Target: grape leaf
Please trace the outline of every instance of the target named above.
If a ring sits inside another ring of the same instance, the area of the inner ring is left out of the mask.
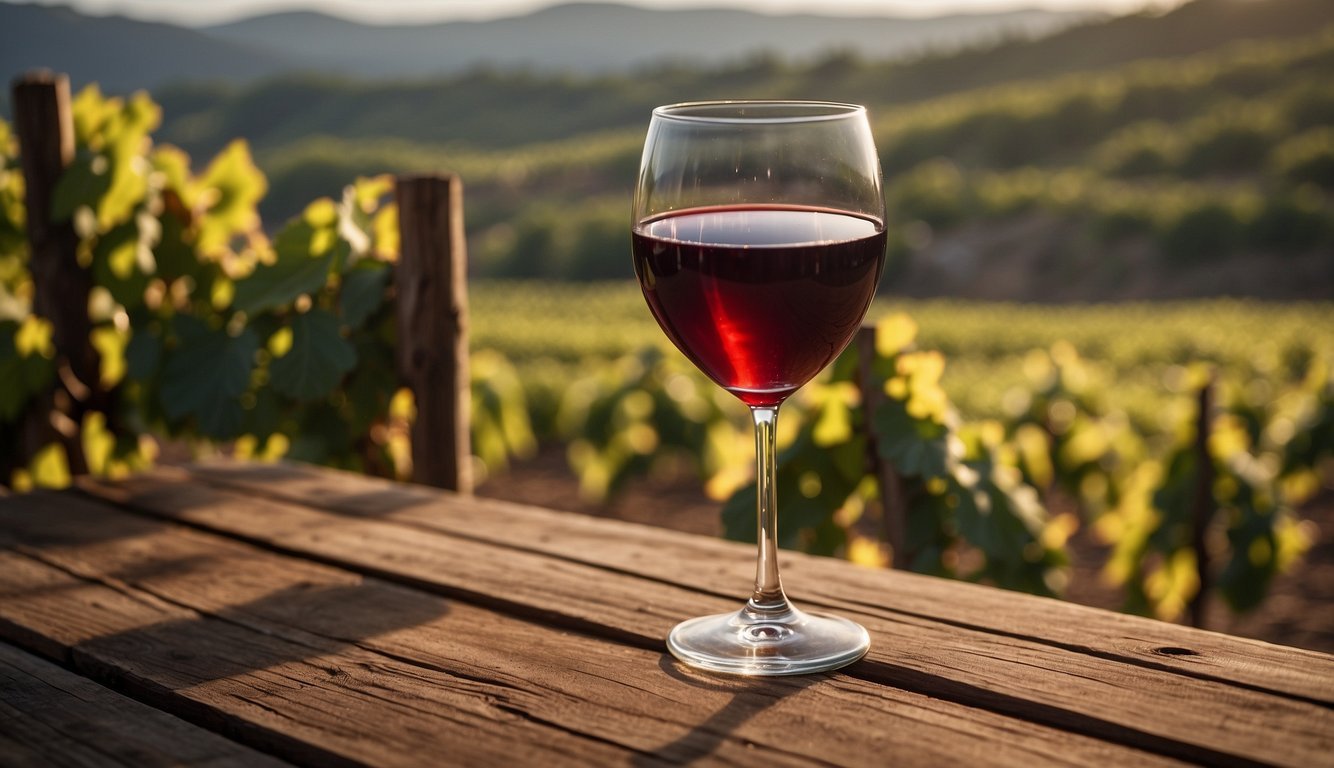
[[[276,236],[273,243],[275,263],[258,267],[249,276],[235,283],[233,309],[252,315],[288,304],[304,294],[313,294],[325,287],[330,270],[338,268],[345,260],[350,249],[346,241],[338,236],[335,228],[337,219],[332,204],[325,198],[309,205],[303,214],[289,222]]]
[[[949,462],[948,428],[925,419],[914,419],[905,412],[903,403],[891,400],[881,404],[874,414],[873,425],[876,432],[878,451],[882,457],[891,461],[900,472],[906,475],[927,478],[945,475]]]
[[[314,293],[324,286],[330,268],[332,253],[317,257],[295,255],[285,258],[280,250],[278,261],[272,265],[260,266],[249,276],[236,283],[233,304],[234,309],[251,315],[288,304],[301,295]]]
[[[350,270],[344,277],[340,292],[339,308],[345,323],[352,328],[360,328],[381,305],[384,299],[384,289],[390,274],[389,266],[382,264],[371,264],[363,261],[368,265]]]
[[[151,270],[144,270],[140,260],[140,250],[143,242],[140,230],[134,220],[119,224],[98,237],[92,251],[92,271],[97,284],[106,287],[116,301],[128,309],[134,309],[143,303],[145,289],[149,283]]]
[[[136,328],[127,346],[125,354],[128,368],[127,375],[132,379],[143,381],[152,378],[158,370],[162,355],[162,341],[159,335],[153,332],[146,324]]]
[[[284,414],[282,405],[279,398],[271,388],[260,388],[254,393],[255,397],[254,404],[245,409],[241,431],[254,437],[261,444],[281,429]]]
[[[234,235],[255,229],[260,225],[256,206],[267,190],[268,185],[265,176],[254,164],[247,142],[241,138],[231,142],[212,160],[196,182],[198,190],[209,190],[212,201],[207,215],[198,220],[197,248],[205,255],[221,250]]]
[[[105,159],[95,165],[98,156],[82,150],[66,168],[57,183],[53,194],[51,216],[53,221],[62,222],[72,219],[75,211],[82,206],[96,206],[111,187],[111,177],[102,166],[106,163]]]
[[[15,335],[18,330],[18,324],[11,321],[2,321],[0,325],[0,382],[5,382],[0,388],[0,422],[12,422],[22,412],[30,397],[45,390],[54,377],[55,367],[51,360],[40,354],[21,355],[15,344]]]
[[[306,462],[330,462],[335,459],[354,443],[355,437],[334,407],[327,402],[318,402],[301,408],[299,425],[291,436],[291,442],[286,455],[288,459]]]
[[[337,319],[325,310],[315,309],[296,316],[292,321],[292,344],[287,353],[273,361],[270,368],[271,385],[276,392],[298,400],[309,400],[325,396],[337,387],[345,373],[353,368],[357,360],[354,348],[340,335]]]
[[[164,410],[173,421],[194,415],[198,427],[203,434],[212,438],[223,439],[235,436],[241,426],[243,414],[238,398],[248,387],[259,340],[248,327],[234,338],[223,330],[210,330],[199,320],[185,316],[177,316],[174,321],[178,340],[177,347],[169,354],[165,365],[161,390]]]

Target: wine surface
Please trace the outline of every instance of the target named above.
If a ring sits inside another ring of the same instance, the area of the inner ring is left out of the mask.
[[[831,362],[854,336],[872,299],[883,265],[886,238],[881,226],[872,220],[828,209],[788,207],[723,207],[686,210],[642,223],[632,232],[635,270],[652,313],[672,342],[708,376],[752,407],[777,405]]]

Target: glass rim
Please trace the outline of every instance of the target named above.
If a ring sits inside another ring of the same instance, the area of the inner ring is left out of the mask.
[[[775,124],[840,120],[865,115],[867,107],[857,104],[831,101],[787,99],[739,99],[735,100],[710,100],[683,102],[656,107],[652,113],[655,118],[674,121],[713,124]]]

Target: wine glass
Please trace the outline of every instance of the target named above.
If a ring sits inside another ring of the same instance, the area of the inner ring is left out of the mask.
[[[860,659],[870,646],[865,628],[844,618],[800,612],[785,597],[778,572],[775,479],[775,427],[780,404],[841,353],[860,327],[881,275],[885,250],[884,203],[878,157],[863,106],[810,101],[721,101],[680,104],[655,108],[648,130],[633,203],[633,254],[635,270],[648,305],[666,335],[705,374],[748,406],[756,426],[758,551],[754,593],[738,612],[689,619],[673,628],[666,643],[673,654],[687,664],[712,671],[748,675],[788,675],[835,669]]]

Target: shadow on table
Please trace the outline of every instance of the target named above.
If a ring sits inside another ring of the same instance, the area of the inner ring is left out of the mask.
[[[9,588],[26,600],[11,599],[2,615],[14,624],[52,627],[61,615],[84,617],[68,637],[73,651],[98,660],[110,668],[167,670],[177,684],[195,684],[334,654],[379,636],[435,621],[449,613],[451,605],[445,598],[306,561],[281,557],[232,540],[193,531],[174,523],[125,514],[106,504],[59,496],[50,503],[37,497],[0,511],[0,548],[12,549],[27,567],[25,574],[10,573]]]
[[[733,697],[721,708],[677,739],[633,759],[633,765],[640,767],[687,763],[707,758],[743,724],[768,708],[824,679],[828,675],[809,675],[797,677],[737,678],[714,677],[687,669],[669,655],[665,655],[658,664],[665,674],[690,686],[732,693]]]
[[[221,679],[242,677],[258,671],[289,667],[294,678],[305,675],[289,665],[312,665],[320,676],[338,677],[347,674],[334,662],[322,662],[321,657],[334,657],[373,638],[438,619],[450,612],[446,601],[386,585],[360,584],[294,584],[250,601],[207,612],[202,616],[170,619],[83,641],[75,649],[114,667],[138,666],[166,672],[184,685],[198,685]]]

